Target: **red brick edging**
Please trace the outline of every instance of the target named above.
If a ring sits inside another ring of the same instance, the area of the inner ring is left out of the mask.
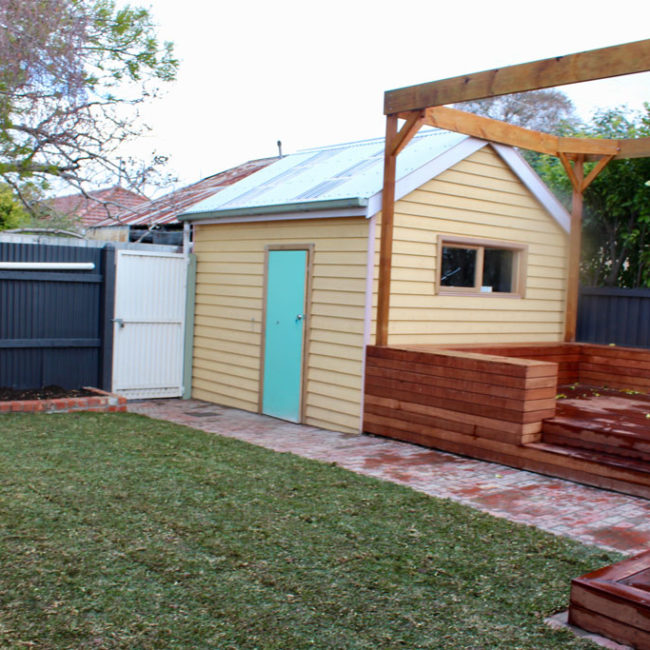
[[[85,390],[92,391],[96,395],[82,397],[39,400],[10,401],[0,402],[0,413],[17,412],[35,412],[62,413],[83,411],[104,412],[125,412],[127,408],[127,398],[90,387],[84,387]]]

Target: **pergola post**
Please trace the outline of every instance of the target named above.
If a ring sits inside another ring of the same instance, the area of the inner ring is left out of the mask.
[[[378,302],[377,309],[376,346],[386,346],[388,338],[388,328],[390,304],[390,293],[392,258],[396,168],[396,155],[393,144],[397,133],[397,115],[387,115],[384,163],[384,179],[382,199],[379,273],[378,280]]]
[[[376,342],[379,347],[387,345],[388,333],[396,163],[396,156],[423,123],[491,141],[558,156],[566,169],[573,186],[573,193],[565,325],[565,341],[575,341],[576,332],[581,240],[581,228],[584,191],[610,160],[650,156],[650,137],[626,139],[573,138],[555,136],[522,128],[449,108],[445,105],[520,92],[650,71],[650,39],[471,74],[385,92],[384,111],[387,117],[378,301]],[[597,162],[585,179],[584,162]],[[406,120],[404,127],[397,133],[397,118]]]
[[[583,156],[577,156],[573,166],[572,170],[567,169],[572,182],[573,189],[572,196],[571,226],[569,244],[568,275],[565,322],[565,342],[575,342],[576,337],[580,268],[583,197],[584,162]]]

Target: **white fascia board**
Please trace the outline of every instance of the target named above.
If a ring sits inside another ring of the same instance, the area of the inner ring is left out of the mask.
[[[402,178],[396,181],[395,190],[395,201],[399,200],[422,185],[482,148],[489,143],[485,141],[470,137],[458,144]],[[368,199],[368,216],[370,217],[376,214],[381,210],[382,202],[382,192],[380,191]]]
[[[566,233],[570,233],[571,223],[571,217],[566,209],[518,151],[511,147],[494,143],[490,144],[504,161],[536,198],[546,209]]]
[[[203,219],[192,222],[194,226],[237,223],[286,221],[295,220],[334,218],[367,217],[368,213],[366,207],[330,210],[280,213],[264,215],[265,214],[253,215],[249,216],[245,215],[226,218]]]

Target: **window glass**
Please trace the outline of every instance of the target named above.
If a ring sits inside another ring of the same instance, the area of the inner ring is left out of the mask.
[[[440,258],[436,280],[437,292],[442,294],[459,295],[489,295],[494,294],[511,297],[524,297],[526,281],[526,262],[527,248],[525,244],[456,237],[438,235],[438,249]]]
[[[443,246],[442,253],[441,282],[441,286],[456,287],[475,287],[477,257],[477,250],[472,248],[466,248]]]
[[[513,291],[513,277],[514,251],[510,250],[491,248],[484,248],[484,254],[482,280],[482,287],[491,287],[491,292],[505,292],[509,293]]]

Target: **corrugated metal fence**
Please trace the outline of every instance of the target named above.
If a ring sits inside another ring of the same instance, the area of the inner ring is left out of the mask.
[[[577,332],[577,341],[585,342],[650,348],[650,289],[590,288],[582,287],[579,296]]]
[[[51,270],[0,269],[0,385],[19,389],[34,388],[54,384],[68,389],[87,385],[111,390],[114,286],[114,248],[97,248],[0,242],[0,261],[5,262],[93,263],[93,268],[88,270]]]

